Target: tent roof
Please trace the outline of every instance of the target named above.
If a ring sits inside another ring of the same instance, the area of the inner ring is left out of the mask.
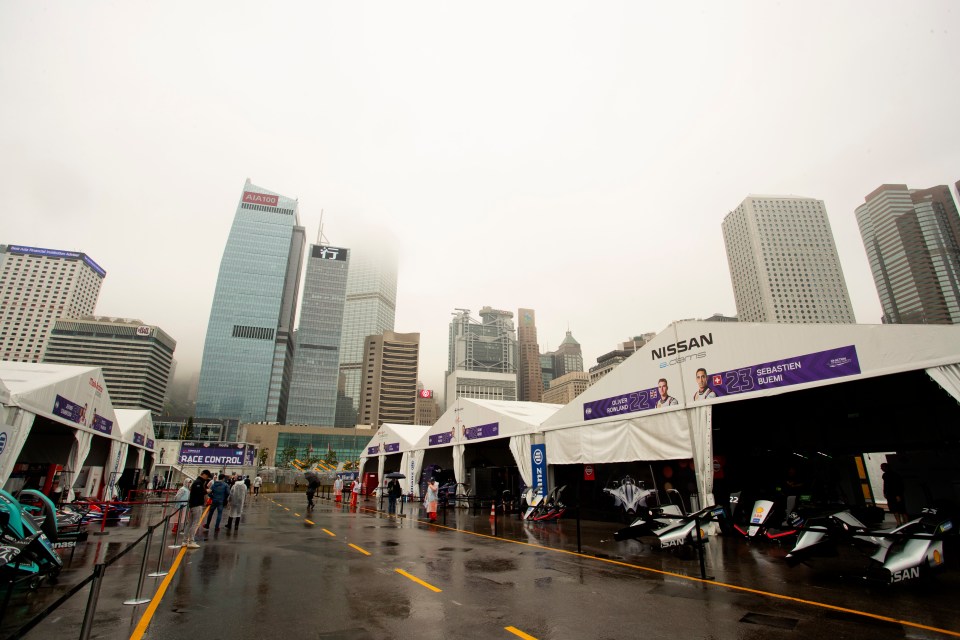
[[[115,409],[118,424],[124,441],[135,446],[146,448],[153,448],[146,445],[154,440],[154,427],[150,411],[141,409]],[[135,434],[143,437],[142,442],[137,442],[135,438]]]
[[[521,401],[503,401],[460,398],[455,401],[429,430],[420,439],[413,448],[418,449],[426,449],[435,446],[451,445],[463,440],[472,441],[481,441],[486,439],[507,437],[537,431],[542,423],[562,407],[561,405]],[[497,428],[478,428],[495,424]]]
[[[412,425],[385,423],[378,428],[377,433],[373,436],[364,449],[364,457],[401,453],[411,450],[413,446],[430,427],[425,425]]]
[[[960,325],[899,325],[728,323],[696,321],[680,321],[670,325],[634,354],[543,423],[544,430],[637,418],[694,406],[698,403],[719,403],[790,392],[812,387],[914,370],[921,370],[960,362]],[[717,394],[715,398],[693,400],[698,388],[696,373],[699,368],[707,370],[709,387]],[[669,393],[677,404],[657,409],[659,379],[666,379]]]
[[[117,439],[122,437],[101,369],[97,367],[40,363],[28,363],[0,361],[0,382],[5,390],[0,395],[5,404],[17,406],[27,411],[70,427],[88,431],[107,437]]]

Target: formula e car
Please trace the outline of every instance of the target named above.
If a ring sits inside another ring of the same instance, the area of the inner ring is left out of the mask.
[[[636,519],[632,524],[615,532],[614,539],[618,541],[636,539],[655,548],[663,549],[706,541],[706,535],[702,528],[703,524],[725,515],[724,508],[714,505],[686,515],[679,506],[671,504],[654,509]]]
[[[638,483],[631,476],[627,475],[619,481],[614,480],[610,485],[604,488],[603,492],[609,495],[613,498],[616,507],[620,508],[625,521],[629,522],[634,519],[642,512],[646,513],[648,509],[659,506],[659,500],[655,489],[647,489],[642,481]]]
[[[893,584],[917,579],[943,568],[945,560],[945,547],[957,544],[957,533],[951,519],[939,514],[936,509],[924,509],[921,516],[891,530],[870,530],[847,509],[808,520],[801,532],[796,544],[785,558],[792,567],[800,563],[823,566],[840,557],[845,549],[853,548],[859,551],[861,560],[854,572],[866,580],[883,584]]]

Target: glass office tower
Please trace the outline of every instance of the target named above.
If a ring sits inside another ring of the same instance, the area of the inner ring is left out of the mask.
[[[335,426],[349,427],[356,425],[364,360],[364,344],[367,336],[381,334],[385,331],[393,331],[395,321],[398,267],[398,257],[393,247],[382,247],[376,250],[359,248],[352,251],[347,284],[340,349],[341,396],[338,405]]]
[[[300,424],[334,426],[335,422],[339,368],[339,351],[349,265],[349,249],[313,244],[308,256],[299,323],[295,338],[296,348],[287,414],[287,424]]]
[[[196,416],[212,418],[238,418],[243,422],[285,422],[293,355],[292,331],[305,243],[304,229],[299,225],[298,202],[254,185],[247,179],[223,254],[208,325],[201,366],[196,411]]]

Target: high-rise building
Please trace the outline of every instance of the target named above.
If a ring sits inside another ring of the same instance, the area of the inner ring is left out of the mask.
[[[541,402],[543,392],[543,378],[540,363],[540,358],[534,310],[520,308],[518,312],[518,325],[517,329],[519,361],[518,366],[518,394],[521,401]]]
[[[349,267],[349,250],[325,245],[312,245],[308,254],[299,318],[299,325],[295,335],[295,354],[286,419],[287,424],[301,424],[331,426],[335,424],[342,324]]]
[[[364,365],[364,344],[367,336],[382,334],[386,331],[393,331],[395,321],[398,261],[396,252],[390,248],[381,248],[375,251],[361,247],[351,250],[351,263],[348,275],[340,347],[340,371],[342,390],[338,392],[337,411],[335,426],[349,427],[356,425],[360,401],[361,378]]]
[[[159,327],[148,325],[139,320],[99,317],[88,317],[75,319],[62,319],[55,322],[43,355],[43,362],[101,367],[114,408],[146,409],[155,414],[162,414],[168,386],[171,378],[173,358],[176,342]]]
[[[543,397],[543,402],[550,404],[568,404],[587,389],[590,385],[590,377],[588,373],[580,371],[572,371],[551,381],[549,389],[544,392]]]
[[[544,391],[550,388],[551,381],[572,372],[584,372],[584,367],[581,346],[572,335],[572,332],[568,330],[560,345],[556,351],[540,354],[541,375],[543,382],[542,387]]]
[[[870,193],[856,210],[856,216],[882,307],[884,323],[911,324],[960,324],[960,215],[948,186],[944,185],[922,190],[909,189],[905,184],[885,184]]]
[[[210,314],[202,358],[196,410],[198,416],[210,418],[237,418],[244,422],[285,422],[294,347],[292,335],[305,241],[304,229],[300,225],[297,201],[254,185],[247,179],[224,250]]]
[[[50,331],[56,321],[62,318],[88,316],[94,313],[105,271],[84,253],[11,245],[0,245],[0,340],[0,360],[40,363]]]
[[[488,305],[480,310],[480,321],[471,318],[469,310],[459,308],[450,324],[448,351],[448,369],[446,373],[445,400],[448,407],[459,397],[517,401],[517,343],[512,312],[492,309]]]
[[[440,414],[438,404],[433,390],[425,389],[422,383],[418,382],[417,389],[416,412],[416,420],[415,424],[431,426],[437,422]]]
[[[738,316],[741,322],[811,323],[854,323],[855,319],[827,214],[823,202],[815,199],[790,196],[750,196],[724,218],[722,228]]]
[[[397,424],[416,424],[417,381],[420,334],[386,331],[380,335],[368,336],[365,342],[363,378],[361,385],[359,423],[378,427],[384,423]]]

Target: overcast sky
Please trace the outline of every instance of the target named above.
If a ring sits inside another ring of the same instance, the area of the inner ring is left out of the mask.
[[[825,200],[858,323],[878,323],[881,310],[853,213],[866,194],[885,182],[924,188],[960,180],[960,5],[956,2],[539,2],[0,2],[0,242],[86,252],[107,271],[96,312],[157,324],[176,339],[180,375],[198,369],[220,258],[245,180],[300,200],[301,220],[313,242],[324,210],[324,232],[332,244],[357,248],[374,228],[395,237],[401,252],[396,330],[421,332],[421,377],[429,387],[442,388],[448,324],[454,307],[535,308],[541,349],[558,347],[568,326],[582,345],[586,367],[630,336],[661,330],[674,320],[736,313],[721,231],[722,218],[750,194],[792,194]]]

